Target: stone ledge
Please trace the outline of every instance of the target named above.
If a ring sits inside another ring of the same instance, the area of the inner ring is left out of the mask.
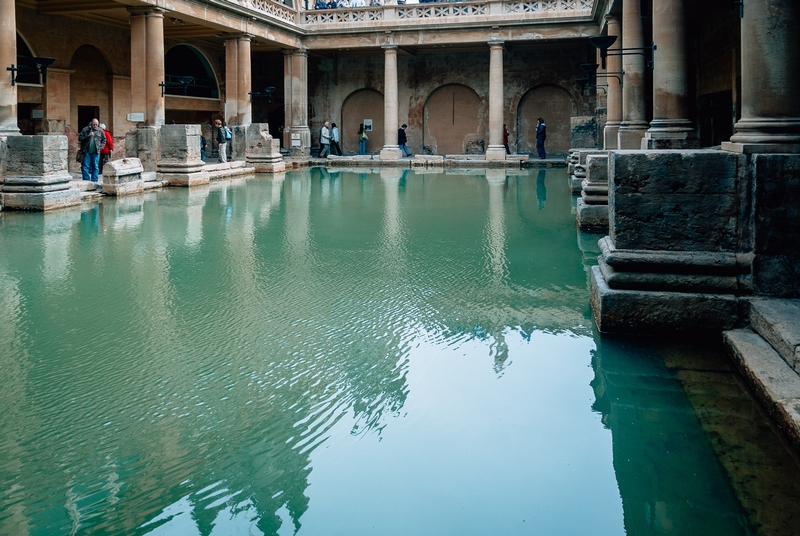
[[[739,329],[723,332],[723,340],[729,349],[740,372],[753,390],[756,396],[794,445],[796,449],[800,449],[800,378],[786,363],[770,344],[758,334],[749,329]]]
[[[711,332],[737,328],[744,324],[744,301],[731,294],[711,294],[696,292],[677,292],[642,290],[613,289],[608,286],[599,266],[593,266],[590,275],[590,297],[594,318],[600,331],[612,333],[658,333],[682,331],[687,332]]]
[[[781,357],[796,373],[800,373],[800,300],[766,299],[755,299],[751,301],[750,316],[751,327],[773,347]]]

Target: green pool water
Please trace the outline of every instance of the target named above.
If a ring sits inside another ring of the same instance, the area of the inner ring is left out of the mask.
[[[258,176],[93,203],[48,214],[0,213],[0,534],[297,535],[709,535],[796,534],[800,523],[800,471],[798,461],[733,372],[719,342],[599,336],[592,327],[586,268],[595,263],[597,236],[577,233],[565,170],[433,172],[306,169],[277,176]]]

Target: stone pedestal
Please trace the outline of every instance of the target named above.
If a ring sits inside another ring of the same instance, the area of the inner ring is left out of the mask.
[[[2,202],[5,210],[22,210],[43,211],[80,204],[80,193],[78,189],[70,188],[69,182],[72,178],[68,171],[68,142],[66,136],[37,135],[39,136],[9,136],[7,140],[7,153],[6,174],[2,189]]]
[[[228,160],[229,162],[246,160],[247,144],[249,125],[238,124],[229,127],[232,132],[232,139],[228,143]]]
[[[573,168],[573,172],[570,176],[569,180],[569,184],[570,190],[573,195],[579,195],[582,189],[582,184],[586,177],[586,172],[584,164],[576,164]]]
[[[269,125],[266,123],[252,123],[247,130],[246,147],[246,157],[247,165],[255,168],[255,172],[265,172],[270,173],[281,172],[285,170],[285,164],[280,149],[280,141],[273,138],[269,133]]]
[[[156,172],[160,158],[160,127],[144,126],[138,128],[135,132],[135,143],[132,145],[128,138],[131,134],[126,135],[126,156],[139,158],[145,172]]]
[[[142,178],[143,168],[138,158],[125,158],[107,162],[103,168],[103,183],[102,190],[104,194],[115,196],[121,196],[140,193],[143,191],[143,180]]]
[[[608,155],[590,155],[587,157],[586,178],[582,184],[581,198],[577,200],[577,221],[580,228],[584,230],[595,231],[607,230],[609,222],[608,189]]]
[[[746,191],[749,178],[743,167],[744,160],[736,155],[719,151],[670,151],[657,152],[613,151],[609,153],[609,236],[601,241],[601,255],[591,277],[591,299],[595,319],[601,331],[653,332],[667,330],[717,330],[735,328],[742,319],[744,301],[738,297],[751,291],[753,259],[747,239],[749,235],[748,218],[740,198]]]
[[[159,179],[168,181],[169,185],[184,186],[192,186],[198,184],[206,184],[210,181],[208,174],[203,171],[204,162],[200,159],[200,143],[201,129],[200,125],[163,125],[160,130],[160,158],[158,164]]]
[[[570,189],[573,194],[579,194],[582,189],[584,179],[586,179],[586,170],[587,158],[591,155],[605,155],[605,151],[594,149],[571,149],[571,157],[573,160],[569,165],[569,183]]]

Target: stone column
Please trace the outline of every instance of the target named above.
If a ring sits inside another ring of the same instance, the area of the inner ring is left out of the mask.
[[[618,134],[618,149],[640,149],[642,140],[649,125],[646,121],[645,98],[645,57],[640,54],[628,54],[621,57],[624,74],[623,97],[623,117]],[[643,31],[640,12],[640,0],[623,0],[622,35],[621,48],[641,48],[643,44]],[[618,48],[615,43],[611,50]],[[640,50],[631,52],[644,52]]]
[[[138,113],[147,113],[147,32],[145,15],[147,10],[143,8],[127,8],[130,13],[131,51],[131,112]]]
[[[384,107],[384,146],[380,153],[380,160],[393,160],[400,159],[402,154],[397,143],[398,127],[398,93],[397,70],[397,45],[391,44],[389,45],[382,45],[385,55]]]
[[[307,91],[307,62],[308,52],[306,48],[291,51],[291,115],[291,126],[289,127],[290,153],[293,157],[307,158],[310,154],[310,130],[308,126]],[[296,146],[291,139],[293,135],[298,135],[300,144]]]
[[[251,38],[248,36],[240,36],[237,41],[238,69],[237,86],[238,92],[237,101],[239,124],[244,126],[249,125],[252,121],[252,108],[249,94],[252,90],[251,67]]]
[[[505,150],[502,140],[503,110],[503,41],[489,41],[490,51],[489,88],[489,143],[485,153],[486,160],[505,160]]]
[[[11,85],[11,72],[4,70],[13,64],[17,67],[15,0],[0,0],[0,60],[2,67],[2,73],[0,77],[0,137],[19,134],[17,123],[17,87]]]
[[[283,50],[284,64],[284,120],[283,147],[287,149],[291,148],[290,130],[286,127],[292,125],[292,108],[291,104],[292,86],[292,67],[291,54],[289,50]]]
[[[159,127],[165,123],[165,102],[160,84],[165,80],[164,59],[164,33],[163,26],[164,10],[156,8],[149,10],[146,16],[146,76],[146,125],[150,126]]]
[[[604,150],[618,149],[618,133],[622,119],[622,87],[621,83],[622,75],[618,74],[616,75],[610,75],[606,78],[608,86],[607,107],[607,121],[604,130]],[[610,15],[606,17],[607,23],[607,34],[618,36],[617,43],[621,43],[622,39],[622,28],[618,17]],[[607,72],[618,73],[622,72],[621,63],[621,57],[609,55],[607,58]]]
[[[230,37],[225,40],[225,52],[226,56],[225,67],[225,122],[230,125],[234,125],[239,123],[239,88],[238,90],[239,76],[238,72],[239,64],[238,55],[239,51],[238,42],[238,37]]]
[[[654,64],[653,81],[653,118],[642,145],[642,149],[686,149],[700,146],[688,116],[687,93],[688,95],[685,32],[685,0],[653,0],[653,40],[657,47],[657,60]]]
[[[800,82],[800,3],[796,0],[746,0],[744,7],[744,16],[741,21],[741,62],[742,66],[741,87],[742,109],[741,119],[735,125],[736,132],[729,143],[723,143],[723,149],[740,152],[800,152],[800,100],[796,95]]]

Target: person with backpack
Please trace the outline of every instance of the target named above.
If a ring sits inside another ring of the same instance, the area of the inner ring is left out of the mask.
[[[359,146],[359,155],[366,155],[367,145],[367,140],[369,139],[363,124],[360,124],[358,132]]]
[[[232,134],[229,128],[223,125],[221,119],[216,119],[213,125],[217,128],[216,139],[219,149],[219,163],[227,163],[227,142],[231,140]]]

